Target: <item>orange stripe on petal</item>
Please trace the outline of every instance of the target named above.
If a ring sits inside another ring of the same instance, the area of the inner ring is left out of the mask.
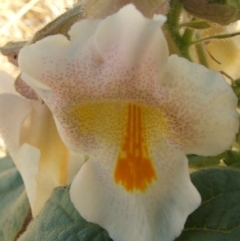
[[[157,179],[156,173],[153,166],[151,158],[149,155],[148,149],[146,141],[144,125],[143,118],[144,118],[141,107],[134,104],[128,104],[128,115],[126,129],[126,134],[124,138],[118,158],[114,176],[115,182],[122,185],[127,191],[131,192],[137,190],[145,192],[148,187],[153,181]]]

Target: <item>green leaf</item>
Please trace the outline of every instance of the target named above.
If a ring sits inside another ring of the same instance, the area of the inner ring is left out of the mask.
[[[240,161],[230,166],[231,168],[235,168],[240,169]]]
[[[240,87],[240,78],[239,78],[235,80],[234,81],[235,85],[239,87]]]
[[[240,172],[236,170],[228,168],[217,168],[215,169],[206,169],[193,173],[191,176],[192,181],[198,190],[202,197],[202,204],[197,210],[188,217],[184,230],[179,238],[174,241],[240,241]]]
[[[30,208],[21,176],[20,175],[10,157],[7,157],[0,159],[0,241],[11,241],[15,240],[21,230],[24,228],[25,222],[28,218],[30,213]]]
[[[195,29],[206,29],[211,27],[212,26],[208,23],[204,21],[193,21],[191,22],[187,22],[179,25],[179,27],[187,27]]]
[[[56,241],[54,240],[63,241],[111,241],[106,231],[98,225],[86,222],[79,214],[73,205],[70,199],[69,194],[69,187],[67,188],[59,187],[54,190],[52,196],[46,203],[43,209],[40,213],[30,225],[26,232],[22,235],[19,241],[40,241],[46,240]]]
[[[232,88],[235,94],[239,99],[240,97],[240,86],[237,86],[240,84],[238,83],[237,82],[238,85],[236,86],[232,86]]]
[[[240,151],[240,130],[239,130],[236,136],[236,144],[237,144],[236,148]],[[239,103],[239,100],[238,101]]]
[[[229,166],[232,167],[238,167],[240,163],[240,152],[238,151],[230,150],[226,152],[226,155],[224,159],[224,163]]]
[[[196,172],[191,175],[192,181],[199,191],[202,197],[202,204],[194,213],[190,215],[186,223],[184,231],[176,241],[239,241],[240,233],[240,172],[226,168],[222,169],[218,168],[216,169],[206,169]],[[30,225],[26,233],[21,237],[19,241],[40,241],[44,240],[75,241],[111,241],[107,232],[97,225],[85,221],[75,209],[70,200],[69,195],[69,188],[64,188],[60,187],[55,189],[51,197],[47,202],[43,210]]]
[[[213,157],[206,157],[194,155],[188,155],[189,165],[190,170],[192,170],[192,171],[204,168],[218,166],[222,157],[221,156]]]

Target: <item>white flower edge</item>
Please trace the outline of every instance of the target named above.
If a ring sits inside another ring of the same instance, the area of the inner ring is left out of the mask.
[[[128,240],[172,240],[180,234],[188,214],[198,207],[200,200],[199,194],[190,182],[185,154],[192,153],[203,155],[215,155],[228,148],[235,137],[239,124],[236,110],[237,98],[220,74],[176,56],[168,57],[167,45],[162,32],[159,28],[163,22],[158,22],[143,18],[130,4],[105,20],[85,20],[75,24],[70,31],[70,41],[60,35],[49,37],[33,45],[22,49],[19,58],[24,80],[37,91],[52,111],[61,136],[67,146],[74,152],[88,152],[92,155],[77,175],[71,187],[71,199],[81,215],[89,221],[97,223],[106,228],[112,238],[117,241]],[[153,127],[146,124],[147,140],[157,176],[157,180],[144,193],[136,191],[130,193],[114,181],[114,172],[116,168],[116,160],[120,149],[122,134],[120,126],[124,126],[127,101],[140,106],[139,110],[145,114],[151,112]],[[34,68],[27,60],[31,58],[38,68]],[[90,108],[85,114],[79,110],[86,107]],[[122,118],[123,122],[116,124],[116,120]],[[148,108],[156,108],[154,114]],[[164,235],[159,238],[159,229]],[[161,223],[163,227],[156,227],[157,223]],[[107,140],[106,135],[115,137]],[[136,44],[137,38],[142,40]],[[87,117],[87,113],[94,118]],[[134,231],[132,225],[137,228]],[[133,212],[128,211],[133,208]]]

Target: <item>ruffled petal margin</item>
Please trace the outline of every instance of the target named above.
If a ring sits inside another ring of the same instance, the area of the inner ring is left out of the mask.
[[[189,177],[188,168],[188,161],[182,152],[175,150],[172,146],[162,142],[160,146],[159,144],[152,153],[154,166],[156,173],[156,178],[144,192],[140,190],[127,191],[123,186],[116,183],[114,176],[116,165],[112,158],[108,160],[104,160],[104,165],[102,165],[103,156],[99,159],[91,159],[87,161],[79,172],[71,185],[70,194],[72,202],[81,215],[88,221],[96,223],[103,227],[108,231],[111,238],[115,241],[131,240],[146,241],[159,241],[172,240],[180,235],[187,217],[192,212],[200,205],[201,198],[198,192],[192,184]]]
[[[196,154],[206,156],[213,155],[217,155],[226,150],[231,146],[239,129],[239,120],[237,110],[237,99],[231,87],[226,82],[222,75],[218,72],[210,70],[200,65],[190,62],[183,58],[174,55],[169,57],[167,65],[159,82],[162,90],[166,95],[166,99],[160,108],[164,114],[164,118],[167,126],[167,134],[173,144],[181,146],[184,150],[186,154]]]

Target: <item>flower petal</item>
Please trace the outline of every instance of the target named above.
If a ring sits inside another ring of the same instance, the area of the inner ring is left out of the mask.
[[[50,196],[54,188],[60,185],[66,185],[71,182],[73,178],[80,168],[84,161],[84,156],[70,153],[66,147],[62,142],[57,131],[52,115],[48,108],[43,104],[37,101],[30,101],[11,94],[0,94],[0,131],[6,143],[8,150],[23,178],[26,189],[33,213],[34,216],[40,211],[45,202]]]
[[[136,67],[136,64],[139,64],[139,60],[144,60],[152,57],[158,64],[159,72],[165,64],[168,56],[168,51],[167,44],[162,32],[159,29],[164,23],[166,19],[164,15],[159,15],[158,19],[154,21],[153,20],[144,18],[141,13],[137,11],[133,5],[128,5],[121,9],[118,13],[111,16],[102,21],[102,22],[97,29],[95,34],[96,48],[104,62],[112,61],[113,62],[118,61],[117,66],[119,66],[119,61],[121,61],[121,66],[125,65],[129,68]],[[159,52],[154,52],[158,49]]]
[[[22,124],[27,116],[31,111],[31,104],[26,100],[18,96],[11,94],[1,94],[0,97],[0,131],[3,137],[8,148],[8,149],[12,156],[16,156],[15,155],[19,148],[19,143],[20,131]]]
[[[8,93],[17,94],[17,93],[14,88],[14,83],[13,85],[14,80],[13,77],[4,71],[0,70],[0,94],[4,93]]]
[[[190,213],[198,207],[200,203],[200,197],[197,191],[191,182],[189,177],[187,160],[183,153],[177,151],[168,144],[163,142],[159,145],[155,146],[154,151],[151,152],[157,176],[157,180],[144,192],[139,190],[127,191],[122,185],[118,185],[114,179],[114,174],[116,167],[115,158],[104,159],[104,156],[97,159],[91,159],[86,162],[81,169],[71,185],[70,194],[72,202],[81,215],[88,221],[96,223],[103,227],[108,231],[111,238],[116,241],[135,240],[141,241],[166,240],[171,240],[180,235],[187,217]]]
[[[83,20],[73,25],[69,33],[71,39],[71,43],[65,36],[59,34],[59,35],[50,36],[32,45],[27,46],[20,51],[19,58],[20,67],[25,73],[22,74],[23,79],[31,86],[41,89],[45,90],[49,90],[56,85],[58,86],[63,84],[67,78],[73,85],[77,73],[71,73],[74,69],[75,65],[74,63],[80,52],[84,50],[88,41],[92,36],[96,30],[100,20]],[[34,67],[29,60],[30,57],[35,62]],[[23,77],[27,74],[27,78]]]
[[[159,17],[157,21],[144,18],[131,4],[122,9],[116,14],[101,21],[86,20],[75,24],[69,33],[72,42],[68,42],[64,36],[51,36],[31,46],[27,46],[21,50],[19,58],[19,63],[23,73],[22,77],[29,85],[35,89],[52,111],[55,117],[61,135],[65,143],[75,152],[79,151],[79,139],[83,138],[80,128],[74,127],[76,123],[80,121],[76,118],[76,110],[83,108],[86,102],[97,102],[103,100],[123,100],[148,102],[152,101],[152,93],[155,93],[159,77],[165,65],[168,55],[167,43],[160,28],[164,21],[164,17]],[[28,62],[30,58],[38,68],[35,68]],[[82,33],[86,28],[88,30],[85,38]],[[83,143],[91,143],[84,139]],[[128,39],[131,32],[132,38]],[[126,16],[132,16],[127,20]],[[107,111],[103,107],[102,111]]]
[[[198,207],[200,200],[199,194],[190,182],[186,158],[183,151],[167,141],[165,121],[162,117],[162,112],[151,106],[123,103],[99,103],[87,105],[75,112],[82,124],[75,124],[76,128],[81,127],[82,135],[78,138],[86,138],[85,141],[78,141],[92,147],[90,160],[85,163],[73,182],[71,188],[71,199],[81,215],[89,221],[97,223],[104,227],[115,241],[132,240],[158,240],[160,236],[165,240],[171,240],[180,234],[187,216]]]
[[[38,101],[31,101],[32,105],[32,110],[30,114],[24,122],[21,130],[20,145],[26,143],[36,148],[40,151],[38,170],[36,178],[36,183],[37,187],[36,194],[36,201],[34,204],[34,214],[37,214],[41,209],[45,202],[50,196],[54,188],[58,186],[66,185],[71,182],[76,173],[80,168],[83,163],[84,159],[82,155],[72,155],[68,150],[61,140],[57,131],[55,123],[51,113],[45,104]],[[73,168],[75,169],[75,173],[73,172]]]
[[[235,136],[238,131],[239,125],[238,114],[236,110],[237,104],[237,98],[230,87],[226,82],[220,73],[208,69],[203,66],[190,62],[186,59],[175,56],[170,56],[164,72],[160,80],[161,89],[167,96],[166,101],[162,107],[168,127],[168,135],[175,144],[179,143],[185,150],[187,154],[192,153],[200,155],[215,155],[219,154],[230,147],[235,138]]]
[[[39,99],[35,91],[29,86],[21,79],[20,74],[16,79],[14,85],[17,92],[23,96],[28,99],[37,99],[35,100]]]
[[[147,87],[151,92],[153,87],[148,87],[146,82],[149,78],[156,79],[159,75],[165,64],[168,56],[168,50],[166,41],[160,28],[163,23],[165,18],[163,17],[155,21],[144,18],[131,4],[122,9],[116,14],[101,21],[86,20],[75,23],[69,33],[71,41],[60,35],[47,37],[33,45],[27,46],[20,51],[19,60],[19,64],[23,72],[22,78],[31,86],[36,89],[50,107],[51,102],[58,102],[62,100],[56,95],[63,95],[66,102],[76,101],[78,95],[78,100],[91,99],[95,96],[99,98],[108,97],[110,88],[112,97],[117,98],[119,95],[119,87],[121,87],[122,92],[126,92],[131,86],[124,84],[137,77],[136,82],[142,83],[138,92]],[[50,94],[43,89],[53,89],[53,95],[50,100],[47,100]],[[35,63],[34,67],[29,61],[30,58]],[[132,18],[125,19],[129,14]],[[132,37],[129,40],[129,33]],[[68,91],[71,85],[71,92]],[[138,62],[140,66],[135,66]]]
[[[0,94],[0,132],[3,137],[5,142],[16,166],[20,172],[24,182],[32,210],[34,205],[36,194],[36,186],[35,177],[37,173],[38,163],[40,154],[38,149],[28,145],[19,146],[20,129],[24,120],[31,111],[31,104],[26,100],[18,96],[11,94]]]
[[[18,150],[14,156],[13,154],[13,160],[15,161],[16,165],[16,166],[22,177],[30,204],[33,215],[35,215],[34,209],[35,211],[36,193],[37,187],[36,178],[38,171],[39,162],[40,158],[40,151],[36,148],[27,144],[23,144]]]

